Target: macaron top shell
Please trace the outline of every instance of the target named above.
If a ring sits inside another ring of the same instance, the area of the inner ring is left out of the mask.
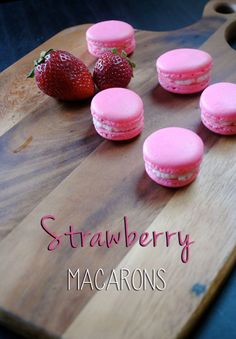
[[[174,170],[185,170],[192,169],[198,165],[201,161],[203,155],[204,147],[203,143],[200,137],[195,133],[190,130],[182,128],[174,127],[167,128],[161,129],[151,134],[145,141],[143,147],[144,160],[149,162],[160,169],[169,171]]]
[[[236,84],[232,83],[223,82],[217,83],[210,86],[205,89],[202,94],[200,100],[200,106],[203,111],[207,114],[212,115],[217,118],[227,119],[231,119],[236,120]]]
[[[175,49],[167,52],[161,55],[157,60],[156,67],[161,71],[165,73],[183,73],[196,72],[208,67],[210,68],[212,64],[212,57],[206,52],[201,50],[195,49],[185,48],[183,49]]]
[[[96,24],[95,24],[88,29],[86,33],[87,39],[96,40],[102,42],[121,41],[128,38],[133,36],[134,32],[134,30],[132,26],[126,22],[114,20],[110,20],[108,21],[103,21]]]
[[[91,103],[91,109],[92,115],[96,116],[105,121],[122,123],[126,123],[134,120],[139,118],[143,113],[143,102],[141,98],[136,93],[131,90],[123,88],[109,88],[98,93],[93,99]]]

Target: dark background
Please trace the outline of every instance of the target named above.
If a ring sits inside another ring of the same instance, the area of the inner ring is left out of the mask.
[[[41,0],[35,1],[31,0],[3,1],[0,0],[0,72],[37,46],[61,30],[68,27],[84,23],[93,23],[104,20],[113,19],[119,19],[130,23],[136,28],[147,30],[163,31],[176,29],[191,24],[196,21],[201,17],[204,6],[208,0],[118,0],[114,1],[110,0]],[[219,292],[217,297],[192,333],[191,338],[196,339],[232,339],[236,338],[236,329],[235,325],[236,315],[236,271],[234,271]],[[5,329],[0,327],[0,339],[21,338],[21,337]]]

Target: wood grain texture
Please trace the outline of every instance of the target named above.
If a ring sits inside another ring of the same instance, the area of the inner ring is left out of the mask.
[[[54,188],[89,154],[103,141],[96,133],[92,125],[89,109],[89,102],[68,104],[56,101],[40,93],[33,81],[25,78],[32,66],[32,62],[42,49],[57,48],[62,48],[80,56],[91,67],[94,60],[86,50],[85,39],[85,32],[89,25],[67,29],[54,37],[2,73],[0,77],[1,89],[0,97],[2,100],[0,134],[4,134],[0,138],[0,160],[3,165],[0,174],[0,187],[1,191],[0,200],[1,211],[0,216],[2,223],[0,230],[0,239],[5,236]],[[197,47],[210,36],[225,19],[215,17],[203,19],[195,25],[173,33],[137,32],[137,39],[139,46],[134,55],[137,66],[135,73],[135,79],[129,87],[142,95],[151,90],[151,94],[146,95],[148,101],[146,105],[151,106],[155,110],[155,101],[160,99],[159,89],[155,90],[156,84],[155,58],[165,50],[178,47],[179,45]],[[164,94],[161,100],[169,100],[168,95]],[[30,144],[25,142],[31,138]],[[176,103],[181,102],[177,97]],[[21,148],[26,143],[27,147]],[[154,117],[157,114],[153,111]]]
[[[0,267],[0,304],[1,322],[33,337],[97,338],[144,338],[173,338],[183,333],[204,308],[235,260],[235,208],[236,196],[234,192],[236,151],[235,137],[224,138],[207,131],[200,123],[198,102],[199,95],[180,96],[165,92],[157,83],[155,64],[156,57],[168,49],[179,47],[197,47],[209,38],[201,48],[211,53],[215,61],[213,81],[236,81],[235,54],[224,40],[224,33],[230,22],[235,20],[235,15],[226,16],[215,13],[213,5],[209,3],[202,21],[190,27],[172,33],[136,32],[137,48],[133,56],[138,65],[135,78],[129,87],[142,96],[145,109],[145,129],[141,136],[131,141],[118,143],[105,141],[95,134],[89,112],[89,102],[70,104],[60,103],[39,93],[33,85],[25,85],[22,95],[18,96],[23,76],[41,47],[15,64],[1,75],[1,94],[5,101],[4,108],[1,112],[3,124],[0,139],[2,168],[0,174],[1,199],[1,234],[0,257],[4,258]],[[179,190],[167,189],[153,184],[145,174],[142,156],[142,144],[147,135],[157,129],[171,125],[185,127],[196,131],[205,140],[206,152],[201,175],[198,180],[189,187]],[[56,225],[52,224],[58,234],[63,233],[72,222],[78,230],[104,231],[108,229],[116,231],[121,228],[123,216],[128,215],[130,225],[140,232],[157,228],[188,231],[196,242],[191,262],[186,265],[177,262],[178,247],[161,248],[156,255],[156,249],[134,247],[129,251],[124,245],[108,249],[90,247],[73,249],[65,241],[61,248],[53,252],[46,251],[49,238],[39,225],[41,217],[49,213],[56,216]],[[163,292],[154,293],[150,291],[137,293],[95,292],[87,288],[80,292],[66,290],[66,272],[68,268],[95,271],[100,267],[104,268],[107,277],[111,269],[121,267],[140,268],[157,267],[161,265],[167,269],[167,289]],[[84,35],[88,26],[70,28],[44,44],[44,48],[51,47],[66,49],[78,55],[91,66],[95,60],[86,53]],[[195,283],[201,283],[208,287],[206,293],[196,297],[190,290]],[[16,94],[14,100],[5,98],[10,88]],[[5,82],[6,75],[11,79],[7,86]],[[19,77],[14,75],[19,69]],[[81,43],[78,47],[78,36]]]
[[[154,267],[167,267],[166,280],[168,288],[164,291],[154,293],[152,290],[139,292],[123,290],[118,292],[114,289],[97,293],[90,301],[72,324],[65,334],[64,338],[78,338],[78,332],[82,338],[154,338],[176,339],[176,334],[180,334],[190,316],[203,301],[204,293],[200,296],[196,296],[191,289],[195,283],[199,283],[209,288],[217,273],[227,261],[231,262],[236,260],[235,244],[236,234],[235,227],[236,217],[235,212],[236,196],[234,192],[234,184],[236,180],[236,147],[235,138],[222,138],[206,156],[202,168],[202,174],[198,181],[186,189],[177,191],[174,196],[158,215],[147,230],[150,233],[156,230],[163,232],[167,228],[176,233],[180,229],[186,233],[191,234],[192,239],[196,239],[190,262],[186,267],[179,263],[179,249],[177,244],[166,249],[162,242],[158,248],[134,246],[117,267],[117,272],[122,268],[128,268],[131,272],[137,268],[150,270]],[[209,177],[217,179],[213,182],[209,181]]]

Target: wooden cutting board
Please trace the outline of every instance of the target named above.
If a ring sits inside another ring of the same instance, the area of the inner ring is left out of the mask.
[[[235,52],[228,44],[226,39],[231,39],[236,26],[236,17],[234,13],[223,14],[216,11],[229,12],[235,8],[212,1],[205,8],[203,19],[193,25],[174,32],[136,32],[137,48],[132,58],[137,65],[134,78],[129,87],[137,92],[143,99],[145,108],[145,129],[141,136],[129,142],[111,142],[103,140],[95,133],[90,116],[89,102],[77,103],[61,103],[40,93],[33,82],[24,78],[39,52],[50,47],[68,50],[83,59],[92,69],[95,59],[88,54],[85,41],[85,32],[89,25],[76,26],[61,32],[3,72],[0,77],[1,116],[0,133],[1,160],[0,179],[0,259],[0,321],[14,330],[34,338],[148,338],[169,339],[184,336],[192,327],[209,302],[235,262],[236,222],[236,195],[235,191],[236,171],[236,137],[224,137],[213,134],[200,124],[199,105],[199,95],[176,95],[166,92],[158,85],[155,67],[156,58],[167,50],[180,47],[198,47],[211,53],[214,59],[213,82],[222,81],[236,82]],[[155,130],[166,126],[179,126],[189,128],[197,132],[205,142],[205,155],[200,176],[191,186],[177,190],[164,188],[154,184],[145,174],[142,156],[142,145],[145,138]],[[161,241],[159,248],[147,247],[143,248],[136,244],[130,249],[124,246],[71,248],[64,238],[61,248],[48,252],[47,247],[51,239],[40,225],[41,217],[48,214],[56,215],[56,223],[51,222],[50,226],[58,235],[67,232],[69,224],[74,224],[76,230],[99,232],[123,230],[123,217],[127,216],[130,228],[140,232],[157,230],[188,233],[195,242],[191,248],[191,256],[187,265],[180,261],[180,249],[175,240],[168,249]],[[150,270],[165,267],[166,290],[162,291],[118,291],[114,288],[107,291],[94,291],[88,286],[81,291],[75,289],[67,290],[67,269],[84,271],[88,268],[93,273],[100,268],[104,269],[107,279],[112,269],[128,268],[131,272],[137,268]]]

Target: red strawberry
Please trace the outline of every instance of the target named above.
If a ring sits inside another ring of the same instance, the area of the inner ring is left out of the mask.
[[[91,75],[86,65],[79,59],[68,52],[59,50],[50,50],[46,52],[45,51],[41,52],[39,59],[34,61],[34,68],[28,76],[29,77],[35,77],[36,82],[40,90],[50,96],[63,100],[76,100],[85,99],[92,96],[94,94],[95,86]]]
[[[116,87],[126,87],[129,83],[133,75],[133,68],[136,65],[130,61],[127,57],[127,55],[123,50],[120,55],[116,50],[112,50],[104,53],[96,62],[93,75],[94,81],[97,86],[101,91],[107,88]]]

